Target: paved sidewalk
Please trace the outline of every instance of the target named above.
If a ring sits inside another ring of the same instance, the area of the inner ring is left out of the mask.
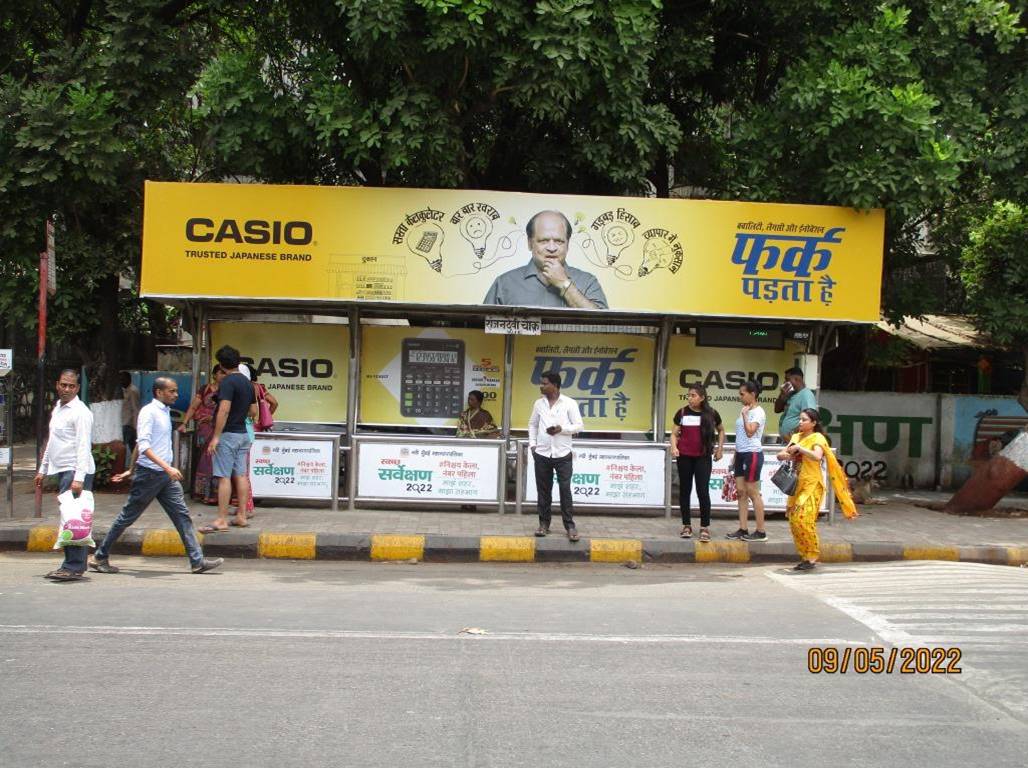
[[[787,521],[780,514],[768,518],[769,542],[749,545],[724,539],[725,534],[736,528],[735,514],[716,511],[711,528],[714,539],[710,546],[678,538],[679,519],[607,514],[576,514],[582,541],[571,545],[560,533],[559,514],[554,520],[554,533],[542,540],[532,536],[538,522],[534,514],[381,510],[332,511],[324,508],[287,508],[261,505],[249,528],[206,535],[204,546],[209,553],[268,557],[386,559],[641,560],[747,562],[753,560],[796,560]],[[886,503],[860,506],[861,518],[851,522],[838,515],[835,524],[820,523],[824,560],[943,559],[1020,563],[1028,556],[1028,517],[956,517],[916,505],[941,501],[949,496],[927,492],[883,493]],[[45,550],[58,521],[54,494],[44,496],[44,518],[32,518],[33,502],[29,481],[16,482],[16,519],[0,518],[0,549]],[[166,516],[155,502],[126,536],[123,551],[148,554],[177,554],[182,548]],[[124,494],[98,493],[95,526],[97,534],[108,528],[126,498]],[[191,510],[197,527],[214,519],[215,509],[192,501]],[[1008,499],[1011,506],[1028,508],[1028,502],[1021,496]]]

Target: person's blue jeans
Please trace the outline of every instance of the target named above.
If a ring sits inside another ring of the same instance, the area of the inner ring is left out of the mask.
[[[135,469],[128,500],[95,553],[97,559],[109,558],[110,549],[126,529],[135,523],[152,501],[156,499],[173,523],[183,543],[192,566],[201,565],[203,558],[202,550],[198,542],[184,497],[182,486],[163,471],[153,469],[137,464]]]
[[[80,574],[85,573],[88,556],[88,547],[83,545],[64,546],[64,560],[61,565],[61,569]],[[57,473],[59,493],[63,493],[69,489],[74,479],[74,470],[70,470]],[[86,474],[83,481],[83,490],[92,491],[94,474]]]

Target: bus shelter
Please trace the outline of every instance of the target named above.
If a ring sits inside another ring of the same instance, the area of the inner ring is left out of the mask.
[[[587,431],[576,438],[573,492],[580,508],[670,513],[673,475],[667,439],[674,413],[683,406],[689,384],[702,382],[730,432],[738,411],[737,389],[745,380],[757,380],[768,419],[766,444],[778,425],[771,408],[785,369],[798,364],[816,389],[820,357],[837,324],[878,321],[884,214],[820,206],[688,200],[543,195],[479,191],[170,183],[147,182],[141,294],[180,306],[194,335],[193,390],[198,391],[220,345],[234,345],[280,403],[273,432],[259,434],[250,455],[254,497],[342,502],[350,508],[395,505],[520,511],[536,498],[526,426],[544,371],[560,371],[564,393],[578,401]],[[565,282],[548,286],[539,277],[526,230],[541,212],[562,222]],[[471,390],[479,391],[500,432],[492,439],[456,439],[457,418]],[[735,507],[721,492],[732,455],[729,449],[710,479],[715,507]],[[768,480],[764,485],[768,510],[784,508],[784,500]],[[768,444],[765,481],[774,473],[776,449]]]

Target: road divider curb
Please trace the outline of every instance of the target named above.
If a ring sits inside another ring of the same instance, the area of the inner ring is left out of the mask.
[[[958,547],[924,546],[906,546],[903,551],[903,558],[907,560],[934,560],[957,561],[960,559],[960,550]]]
[[[56,540],[57,534],[57,530],[56,526],[50,525],[40,525],[29,529],[26,548],[30,552],[40,552],[52,550]]]
[[[643,552],[642,541],[635,539],[590,539],[590,562],[622,563],[631,561],[641,562]]]
[[[748,563],[750,559],[750,549],[746,543],[735,541],[710,541],[712,542],[697,543],[695,553],[695,562],[700,563],[712,562],[719,563]],[[791,559],[795,559],[794,555]]]
[[[274,533],[268,532],[259,534],[258,543],[258,556],[262,558],[287,559],[298,559],[303,560],[316,558],[316,533]]]
[[[535,558],[535,537],[499,536],[482,536],[480,542],[480,554],[479,559],[484,562],[533,562]]]
[[[425,544],[425,535],[402,535],[376,534],[371,537],[371,545],[370,554],[371,560],[386,561],[409,560],[422,560],[424,556]]]
[[[186,555],[184,546],[176,530],[163,529],[145,530],[141,547],[141,554],[145,556],[182,556]],[[198,539],[202,545],[203,534],[197,533]]]
[[[480,562],[530,563],[535,562],[652,563],[769,563],[794,562],[799,558],[790,540],[754,543],[722,540],[709,542],[678,539],[632,539],[586,538],[574,543],[561,534],[542,537],[499,535],[474,536],[433,534],[423,535],[254,531],[247,529],[198,536],[208,556],[305,560]],[[934,560],[1016,565],[1028,564],[1028,546],[973,545],[956,547],[920,543],[872,542],[856,543],[821,541],[821,561],[828,563]],[[175,529],[132,529],[127,530],[114,547],[113,554],[174,557],[184,555],[184,549]],[[0,528],[0,551],[51,552],[56,538],[56,525],[26,525]],[[107,531],[98,527],[92,534],[99,543]]]

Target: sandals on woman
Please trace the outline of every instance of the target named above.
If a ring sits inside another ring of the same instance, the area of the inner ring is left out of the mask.
[[[704,542],[710,542],[711,538],[708,527],[701,527],[699,535],[699,541]]]
[[[684,525],[680,532],[680,537],[684,539],[690,539],[693,535],[693,531],[691,525]]]

